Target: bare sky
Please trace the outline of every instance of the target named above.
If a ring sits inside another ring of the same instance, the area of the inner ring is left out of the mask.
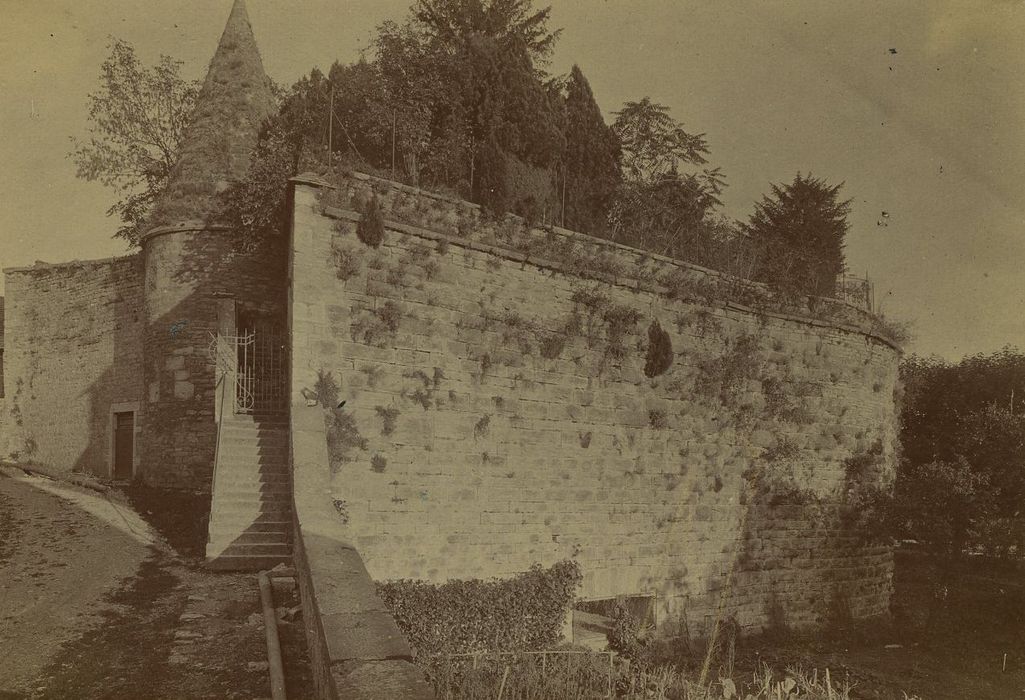
[[[627,100],[646,96],[668,105],[689,130],[708,134],[713,162],[727,174],[726,213],[744,219],[771,182],[788,182],[798,170],[846,184],[844,194],[854,200],[847,254],[852,273],[870,275],[885,314],[914,322],[913,351],[956,359],[967,353],[995,351],[1008,343],[1025,349],[1025,40],[1025,2],[930,0],[921,2],[804,0],[729,4],[718,0],[551,0],[553,25],[565,28],[551,67],[558,74],[579,63],[607,115]],[[132,42],[147,63],[166,53],[185,60],[188,77],[202,78],[230,9],[231,0],[183,0],[142,3],[119,0],[0,0],[0,267],[124,254],[124,245],[110,237],[117,226],[103,215],[113,198],[102,186],[78,181],[67,157],[71,135],[84,135],[88,92],[95,90],[110,34]],[[355,59],[380,21],[401,18],[412,0],[248,0],[248,9],[269,76],[286,85],[313,67]]]

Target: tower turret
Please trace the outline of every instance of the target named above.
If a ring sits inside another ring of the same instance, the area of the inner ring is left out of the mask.
[[[192,222],[217,223],[217,197],[231,182],[244,176],[249,165],[250,154],[257,141],[262,124],[274,112],[274,100],[270,80],[265,72],[243,0],[235,0],[215,54],[211,62],[181,147],[177,163],[172,169],[166,189],[154,207],[149,223],[151,228]]]
[[[207,486],[212,475],[219,416],[229,415],[234,405],[233,378],[218,370],[209,353],[213,337],[232,338],[239,314],[271,318],[282,315],[285,294],[284,257],[280,250],[240,251],[236,236],[219,217],[222,192],[245,175],[263,123],[275,111],[271,84],[263,67],[243,0],[235,0],[199,95],[166,189],[155,205],[148,230],[141,239],[145,281],[143,296],[146,324],[143,352],[145,390],[140,448],[143,477],[150,483],[195,488]]]

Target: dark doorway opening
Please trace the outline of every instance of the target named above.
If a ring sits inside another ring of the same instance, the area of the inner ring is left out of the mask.
[[[134,433],[135,413],[131,411],[114,413],[114,461],[113,478],[117,480],[131,480],[134,473]]]

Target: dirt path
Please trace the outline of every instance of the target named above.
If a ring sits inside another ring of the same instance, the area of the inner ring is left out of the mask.
[[[153,535],[148,525],[129,507],[98,494],[47,481],[14,479],[0,474],[0,700],[108,698],[112,700],[208,698],[261,698],[270,696],[262,615],[255,578],[252,574],[228,574],[205,571],[201,559],[183,557]],[[279,623],[289,697],[310,697],[311,689],[301,618]],[[277,584],[275,594],[281,613],[299,604],[292,586]]]
[[[71,502],[0,473],[0,618],[0,694],[30,691],[32,682],[64,643],[77,637],[98,619],[103,596],[133,574],[152,551],[144,537],[131,534],[83,510]]]

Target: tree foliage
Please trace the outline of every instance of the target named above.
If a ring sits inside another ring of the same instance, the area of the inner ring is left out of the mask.
[[[835,292],[836,278],[845,270],[844,247],[851,201],[838,199],[843,184],[832,186],[820,179],[798,173],[789,185],[773,184],[771,196],[766,196],[757,204],[744,230],[760,245],[761,262],[756,273],[757,279],[800,293],[831,297]]]
[[[955,550],[968,546],[980,546],[996,552],[1006,552],[1016,546],[1019,555],[1025,542],[1025,524],[1020,510],[1025,499],[1025,417],[1020,398],[1025,390],[1025,356],[1007,347],[998,353],[971,356],[955,364],[932,358],[909,357],[902,363],[901,377],[906,389],[901,415],[901,433],[904,457],[898,472],[896,491],[905,515],[905,535]]]
[[[620,167],[621,151],[617,135],[605,122],[588,81],[579,67],[574,65],[566,82],[564,110],[565,115],[563,169],[564,193],[563,226],[595,235],[602,235],[607,229],[609,212],[622,179]]]
[[[548,30],[550,7],[535,9],[532,5],[532,0],[424,0],[415,7],[413,17],[426,33],[445,43],[454,44],[473,34],[494,39],[503,44],[521,45],[529,51],[531,59],[536,62],[544,62],[549,57],[562,30]]]
[[[696,262],[694,250],[711,244],[712,236],[708,226],[725,185],[720,169],[693,169],[707,164],[708,146],[703,134],[690,134],[669,113],[668,108],[645,97],[638,102],[627,102],[617,114],[612,127],[621,145],[623,181],[616,196],[610,216],[611,235],[616,240],[657,253]]]
[[[107,212],[108,216],[118,216],[122,223],[115,236],[137,246],[142,226],[153,203],[163,189],[173,165],[198,92],[198,83],[184,80],[179,73],[183,62],[162,55],[156,65],[148,67],[141,64],[132,45],[115,37],[109,46],[110,54],[101,65],[100,89],[89,96],[88,137],[85,141],[73,138],[74,149],[69,155],[76,165],[78,177],[100,183],[115,190],[119,199]]]
[[[719,214],[725,182],[720,170],[709,165],[709,146],[704,134],[687,131],[665,106],[648,97],[626,102],[607,125],[587,79],[577,65],[563,78],[544,72],[561,30],[550,28],[550,7],[535,8],[533,0],[419,0],[403,20],[381,23],[364,58],[351,64],[334,64],[326,74],[315,69],[280,95],[280,111],[263,130],[247,177],[225,191],[223,217],[235,225],[246,245],[283,229],[288,178],[305,169],[323,172],[341,164],[419,186],[449,191],[479,203],[496,216],[512,211],[534,222],[551,222],[669,256],[775,284],[781,280],[805,293],[832,294],[834,275],[843,269],[843,246],[849,202],[838,201],[839,188],[799,174],[792,184],[778,187],[757,206],[749,224],[743,227]],[[109,210],[124,222],[117,235],[136,243],[149,207],[165,187],[198,87],[179,78],[180,63],[164,56],[154,68],[142,67],[130,46],[116,40],[101,72],[101,90],[91,97],[91,138],[72,153],[81,177],[116,187],[122,198]]]

